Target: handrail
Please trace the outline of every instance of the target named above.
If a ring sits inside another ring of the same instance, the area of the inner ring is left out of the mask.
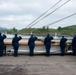
[[[35,44],[37,46],[43,46],[44,44],[44,42],[40,41],[36,41]],[[61,43],[59,42],[51,42],[51,45],[55,45],[57,46]],[[28,42],[19,42],[20,45],[28,45]],[[12,45],[12,42],[4,42],[5,45]],[[66,43],[68,46],[72,44],[68,42],[67,42]]]

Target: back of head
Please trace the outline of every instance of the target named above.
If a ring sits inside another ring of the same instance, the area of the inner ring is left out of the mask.
[[[33,37],[33,34],[30,36]]]
[[[47,35],[48,36],[50,36],[49,32]]]
[[[17,34],[15,34],[15,37],[17,37]]]
[[[64,38],[64,36],[61,37]]]
[[[76,38],[76,35],[73,36]]]

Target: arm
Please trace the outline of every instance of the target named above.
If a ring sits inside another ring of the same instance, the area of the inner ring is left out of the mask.
[[[12,39],[12,47],[14,44],[14,39]]]
[[[51,37],[52,40],[55,38]]]
[[[44,40],[44,45],[46,45],[46,37]]]
[[[67,42],[67,39],[66,40]]]
[[[21,38],[23,37],[19,36],[19,40],[23,39]]]
[[[3,39],[7,38],[6,37],[6,35],[3,35]]]
[[[35,36],[35,38],[34,36],[35,42],[38,38]]]

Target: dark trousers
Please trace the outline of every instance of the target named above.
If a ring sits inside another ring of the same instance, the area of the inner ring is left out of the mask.
[[[14,56],[18,56],[18,47],[14,47]]]
[[[0,56],[3,56],[3,46],[0,46]]]
[[[50,55],[50,51],[51,47],[47,47],[46,45],[45,49],[46,47],[46,56],[49,56]]]
[[[65,53],[65,47],[61,47],[61,55],[63,56]]]
[[[76,48],[74,47],[72,47],[73,53],[73,55],[76,55]]]
[[[33,56],[34,52],[34,47],[29,47],[30,51],[30,56]]]

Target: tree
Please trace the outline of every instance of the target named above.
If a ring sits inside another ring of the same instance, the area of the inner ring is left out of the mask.
[[[60,26],[56,29],[59,31],[62,29]]]
[[[15,27],[11,30],[13,30],[13,32],[17,32],[17,29]]]
[[[44,25],[42,29],[45,30],[46,30],[45,26]]]

